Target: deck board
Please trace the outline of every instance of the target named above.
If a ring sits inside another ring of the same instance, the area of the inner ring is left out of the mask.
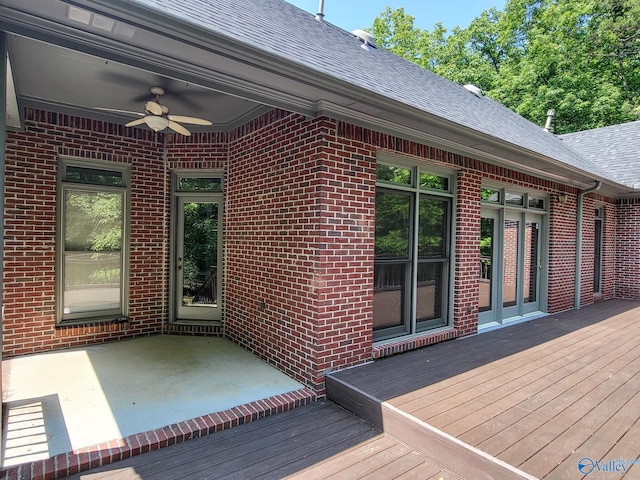
[[[329,401],[320,401],[315,403],[210,435],[151,452],[72,476],[71,480],[125,480],[238,479],[256,478],[265,479],[299,478],[306,480],[312,478],[326,478],[334,473],[337,478],[353,480],[398,468],[398,474],[419,467],[430,474],[443,472],[444,478],[462,479],[425,456],[412,450],[390,435],[384,434],[365,421]]]
[[[331,375],[344,385],[351,385],[373,400],[384,402],[534,476],[542,478],[576,478],[578,460],[587,457],[599,460],[611,457],[633,459],[640,457],[640,302],[612,300],[471,337],[453,340]],[[375,406],[369,405],[367,410],[375,412]]]

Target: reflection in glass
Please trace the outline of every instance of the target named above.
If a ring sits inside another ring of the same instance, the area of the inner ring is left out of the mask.
[[[525,226],[524,279],[525,279],[523,297],[524,303],[530,303],[537,301],[537,287],[539,266],[538,237],[538,224],[534,222],[526,222]]]
[[[392,263],[390,264],[376,264],[374,267],[374,289],[373,312],[374,310],[373,323],[374,329],[403,325],[403,321],[404,302],[406,294],[408,263]]]
[[[178,187],[179,191],[199,191],[218,192],[222,191],[222,178],[185,177],[180,177]]]
[[[481,225],[480,254],[479,305],[479,312],[490,311],[492,308],[492,290],[493,284],[492,280],[493,258],[494,218],[481,218]]]
[[[602,289],[601,285],[602,273],[602,252],[603,230],[603,222],[602,218],[595,218],[594,239],[594,263],[593,286],[594,293],[600,293]],[[601,211],[596,209],[596,215],[600,215]]]
[[[391,183],[410,186],[412,183],[412,169],[393,166],[377,163],[376,176],[378,181],[390,182]]]
[[[518,266],[518,238],[519,222],[515,220],[504,219],[504,232],[503,247],[504,251],[503,276],[503,307],[508,307],[516,305]]]
[[[443,294],[442,290],[444,282],[443,273],[443,262],[421,262],[418,266],[417,301],[417,312],[416,316],[418,322],[428,320],[438,319],[442,317],[442,302]]]
[[[524,195],[519,193],[507,192],[505,196],[505,204],[509,205],[520,206],[524,206]]]
[[[445,242],[448,219],[448,200],[431,198],[425,195],[421,195],[419,202],[418,249],[418,257],[422,259],[431,258],[441,258],[446,256],[446,246]]]
[[[500,203],[501,201],[501,193],[499,190],[487,189],[483,188],[481,191],[481,197],[482,201],[496,203]]]
[[[192,202],[184,204],[184,242],[182,266],[183,284],[183,292],[182,305],[204,305],[217,306],[217,296],[218,223],[218,203],[200,203]]]
[[[376,197],[375,253],[376,259],[407,259],[409,255],[409,238],[411,229],[409,220],[411,203],[411,197],[404,193],[377,190]]]
[[[63,270],[64,274],[63,285],[63,310],[65,314],[120,309],[121,297],[122,238],[123,230],[123,194],[78,190],[66,190],[64,197],[64,235]]]
[[[420,173],[419,180],[419,185],[421,189],[432,189],[445,191],[449,191],[449,178],[447,177],[440,176],[427,173]]]

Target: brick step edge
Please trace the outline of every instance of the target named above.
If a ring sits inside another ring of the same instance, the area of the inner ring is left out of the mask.
[[[46,459],[8,467],[0,472],[0,480],[53,480],[67,477],[74,474],[165,447],[234,427],[272,415],[315,402],[317,398],[316,393],[306,387],[298,390],[256,401],[222,411],[194,418],[149,431],[130,435],[125,438],[113,440],[89,447],[82,448]]]

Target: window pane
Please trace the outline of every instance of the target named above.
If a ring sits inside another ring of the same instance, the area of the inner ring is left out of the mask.
[[[405,295],[407,284],[408,263],[397,263],[393,264],[376,264],[374,267],[374,274],[373,325],[374,329],[402,326],[404,322],[403,316]]]
[[[446,247],[448,211],[448,207],[449,201],[445,199],[433,199],[425,195],[421,195],[419,201],[418,252],[419,258],[442,258],[446,256]]]
[[[421,173],[420,176],[419,186],[423,189],[433,189],[447,191],[449,190],[449,178],[430,174],[426,173]]]
[[[523,278],[524,282],[523,303],[537,302],[537,291],[539,267],[538,237],[539,225],[534,222],[526,222],[525,226],[524,255],[524,267]]]
[[[500,203],[501,201],[500,191],[496,190],[488,189],[482,189],[481,192],[481,197],[482,201],[496,203]]]
[[[122,186],[124,183],[122,172],[105,170],[92,168],[68,165],[65,172],[65,180],[67,181],[83,183],[103,185]]]
[[[208,305],[217,306],[218,288],[217,284],[218,270],[218,203],[190,202],[184,204],[183,216],[184,220],[183,232],[184,240],[183,253],[184,257],[182,273],[183,277],[183,305]]]
[[[519,222],[516,220],[505,219],[504,223],[503,254],[504,261],[503,270],[503,306],[504,308],[516,305],[517,293],[518,265],[518,250],[519,244],[518,240],[519,234]]]
[[[412,185],[411,169],[403,168],[381,164],[377,164],[377,180],[404,185]]]
[[[522,206],[524,206],[524,195],[522,194],[511,193],[507,192],[505,196],[505,203],[509,205]]]
[[[493,284],[492,280],[493,266],[493,248],[494,226],[494,218],[483,218],[481,220],[480,258],[479,307],[480,312],[488,311],[492,309],[492,288]]]
[[[602,265],[602,242],[603,224],[602,219],[598,218],[595,220],[594,241],[594,277],[593,275],[594,284],[593,288],[595,293],[601,293],[601,281],[602,273],[601,275]]]
[[[417,322],[435,319],[442,317],[442,299],[444,276],[443,278],[444,262],[423,262],[418,265],[417,302]]]
[[[410,219],[411,199],[410,195],[403,193],[377,190],[376,195],[376,216],[375,239],[375,254],[376,258],[395,259],[406,259],[409,255]]]
[[[122,283],[122,271],[123,194],[119,193],[96,192],[75,190],[65,190],[64,251],[63,306],[65,314],[81,312],[91,312],[99,310],[120,309],[120,290]]]
[[[179,179],[179,183],[178,188],[181,191],[197,191],[222,192],[222,182],[221,178],[194,178],[184,177]]]
[[[63,306],[65,314],[120,309],[120,280],[121,252],[105,253],[66,252],[64,256],[64,301]]]
[[[531,208],[540,209],[544,209],[545,207],[545,203],[543,198],[536,197],[532,196],[529,196],[528,199],[529,207]]]

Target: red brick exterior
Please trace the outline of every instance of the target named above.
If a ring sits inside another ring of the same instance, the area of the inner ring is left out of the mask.
[[[640,299],[640,199],[624,199],[618,202],[615,231],[615,270],[614,293],[616,297],[628,299]],[[607,222],[607,228],[610,224],[606,216]]]
[[[163,269],[162,247],[165,230],[160,214],[166,198],[162,188],[162,146],[150,131],[127,129],[116,125],[28,109],[25,120],[26,126],[24,132],[9,132],[7,136],[4,264],[3,295],[4,316],[3,325],[3,355],[18,355],[58,348],[115,340],[161,332],[165,294],[159,277]],[[60,155],[105,160],[132,165],[130,272],[130,309],[131,323],[78,326],[55,328],[55,269],[57,160]]]
[[[306,121],[298,116],[286,116],[232,140],[227,175],[225,310],[225,326],[228,337],[276,365],[283,371],[321,391],[325,371],[360,363],[370,358],[371,346],[373,251],[373,222],[375,179],[374,152],[336,143],[335,129],[325,120]]]
[[[569,193],[567,203],[550,202],[548,309],[549,313],[573,308],[576,252],[576,190],[421,144],[325,118],[310,119],[276,109],[233,131],[178,137],[29,109],[24,132],[7,133],[4,275],[4,355],[9,356],[159,333],[224,335],[322,394],[325,372],[477,331],[481,187],[484,180],[555,195],[561,191]],[[382,150],[458,170],[454,217],[454,278],[452,284],[453,325],[440,333],[430,332],[380,347],[372,342],[376,154]],[[130,323],[55,327],[56,174],[59,156],[101,159],[132,165],[129,307]],[[169,323],[170,170],[177,169],[225,169],[223,321],[219,326],[184,326]],[[594,302],[592,283],[594,200],[605,209],[603,297],[640,298],[640,201],[614,201],[591,194],[585,198],[582,285],[582,304]]]

